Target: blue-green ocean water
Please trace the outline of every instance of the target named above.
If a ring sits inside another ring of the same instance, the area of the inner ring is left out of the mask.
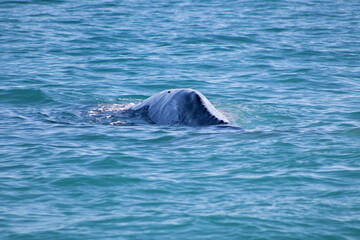
[[[0,239],[340,239],[360,239],[360,2],[356,0],[321,0],[185,1],[126,0],[122,1],[18,0],[0,0]],[[236,125],[241,126],[245,131],[209,127],[159,126],[136,119],[122,119],[119,124],[113,124],[115,119],[105,111],[140,101],[160,91],[171,88],[192,88],[201,92]]]

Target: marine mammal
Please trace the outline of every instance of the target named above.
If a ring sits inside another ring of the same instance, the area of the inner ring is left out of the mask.
[[[197,91],[192,89],[169,89],[161,92],[129,108],[129,111],[139,112],[156,124],[165,125],[172,125],[176,124],[192,126],[205,126],[214,125],[229,124],[229,120],[219,111],[216,109],[204,95]]]

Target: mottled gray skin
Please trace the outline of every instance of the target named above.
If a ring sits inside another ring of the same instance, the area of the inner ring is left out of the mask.
[[[156,124],[165,125],[171,125],[176,124],[192,126],[205,126],[223,124],[229,124],[228,119],[212,105],[206,97],[196,90],[190,89],[173,89],[169,90],[166,90],[155,95],[131,107],[130,110],[136,111],[140,111],[146,114],[149,119]]]

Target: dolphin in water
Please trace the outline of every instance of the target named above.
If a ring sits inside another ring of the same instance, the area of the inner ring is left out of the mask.
[[[126,110],[136,113],[141,113],[141,115],[146,117],[153,123],[161,125],[173,125],[177,124],[181,125],[196,126],[223,125],[229,124],[229,120],[219,111],[216,109],[204,95],[197,91],[192,89],[169,89],[161,92],[133,106]]]

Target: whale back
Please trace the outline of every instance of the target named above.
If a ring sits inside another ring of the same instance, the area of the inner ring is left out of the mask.
[[[197,91],[192,89],[171,89],[159,93],[149,98],[138,104],[134,105],[131,109],[137,111],[142,111],[146,113],[150,120],[157,124],[161,124],[166,125],[177,124],[193,126],[202,126],[222,124],[228,124],[229,122],[226,117],[215,108],[204,95]]]

